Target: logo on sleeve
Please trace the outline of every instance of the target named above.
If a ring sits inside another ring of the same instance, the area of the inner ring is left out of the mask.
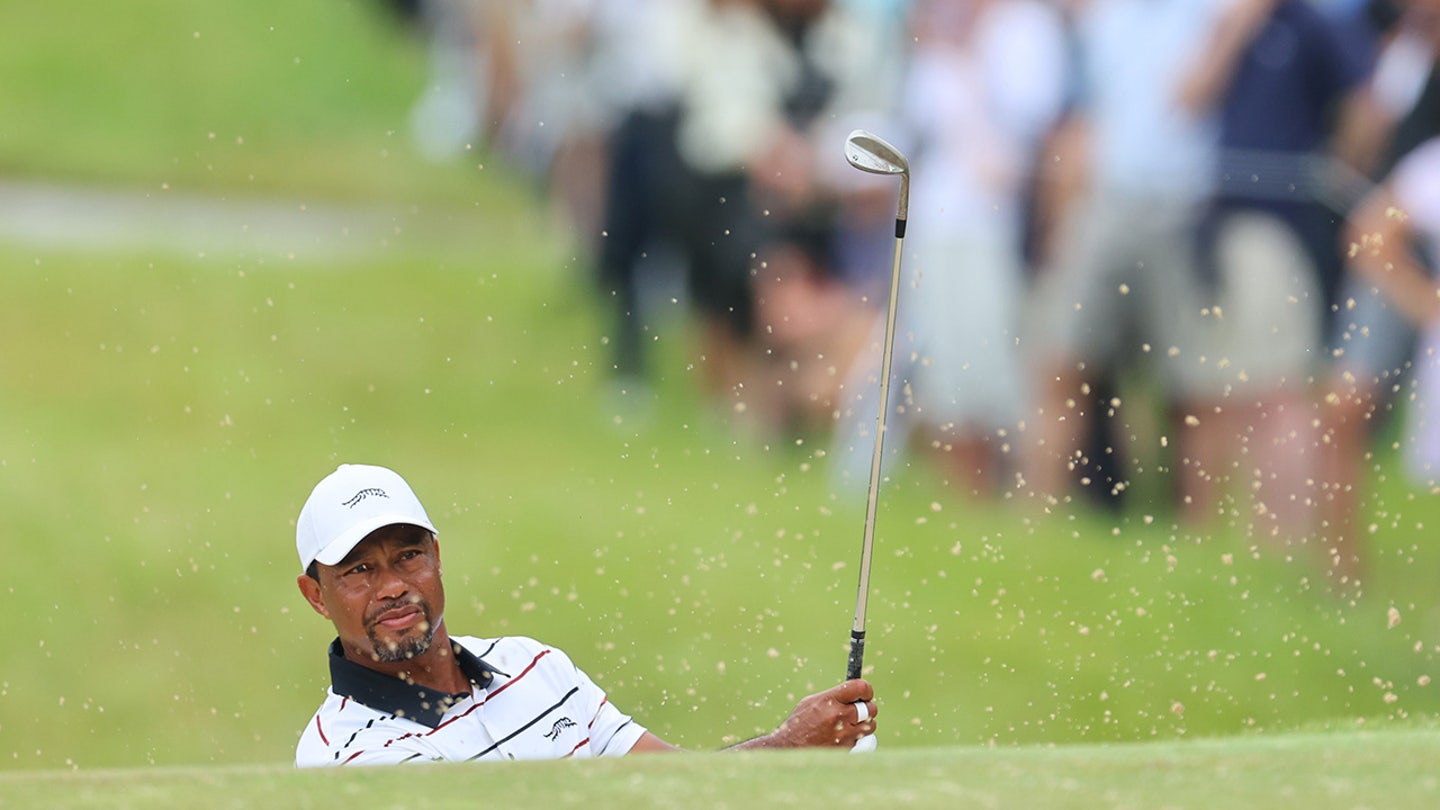
[[[576,727],[576,723],[568,717],[562,717],[553,724],[552,729],[543,736],[553,741],[558,739],[559,735],[566,729]]]

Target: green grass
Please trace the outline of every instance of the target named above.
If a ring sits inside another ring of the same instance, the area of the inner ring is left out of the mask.
[[[441,526],[455,633],[533,635],[566,648],[630,711],[671,741],[704,749],[772,727],[799,697],[839,679],[852,603],[862,503],[833,498],[811,447],[737,442],[697,405],[682,335],[661,341],[662,401],[647,426],[618,425],[604,403],[604,327],[581,279],[565,273],[563,253],[514,253],[541,233],[531,217],[495,213],[512,224],[513,246],[467,264],[437,251],[346,267],[167,257],[4,256],[11,296],[0,321],[0,358],[0,514],[11,555],[0,576],[8,607],[0,624],[13,652],[0,679],[0,761],[9,769],[284,761],[323,688],[327,624],[309,612],[293,586],[291,522],[312,482],[342,460],[380,461],[405,471]],[[870,662],[889,747],[1175,739],[1435,715],[1435,549],[1422,541],[1436,505],[1392,480],[1380,481],[1375,578],[1358,602],[1332,598],[1304,560],[1286,562],[1229,532],[1195,535],[1135,515],[1116,520],[1079,512],[1038,518],[1010,505],[963,503],[913,465],[884,491],[871,612]]]
[[[0,43],[0,175],[217,193],[408,203],[402,234],[361,233],[374,248],[362,259],[0,246],[0,639],[0,806],[206,805],[217,791],[248,807],[278,798],[303,807],[343,795],[404,799],[411,784],[381,773],[293,774],[285,763],[327,683],[322,652],[331,632],[295,591],[292,522],[309,487],[339,461],[385,462],[410,478],[441,528],[453,633],[531,635],[565,648],[623,707],[672,743],[705,750],[772,728],[799,697],[842,676],[864,504],[832,495],[816,442],[737,440],[699,399],[690,335],[678,323],[658,332],[655,409],[644,420],[609,397],[607,324],[569,234],[554,232],[525,184],[499,166],[426,166],[403,145],[403,117],[424,73],[421,51],[366,4],[321,0],[189,3],[149,0],[120,6],[55,3],[17,7]],[[1016,806],[1257,806],[1257,796],[1318,806],[1404,806],[1431,792],[1440,614],[1440,552],[1430,540],[1440,503],[1403,481],[1385,448],[1371,478],[1371,577],[1359,599],[1330,595],[1306,553],[1257,545],[1229,526],[1196,533],[1142,503],[1121,517],[959,499],[918,462],[897,471],[882,495],[867,664],[880,695],[883,751],[867,761],[819,754],[516,766],[512,802],[566,804],[601,795],[628,805],[683,806],[696,793],[730,805],[808,801]],[[485,769],[445,769],[441,804],[474,795]]]
[[[420,36],[398,24],[378,0],[266,0],[192,3],[179,0],[131,0],[123,4],[59,0],[44,4],[20,4],[8,9],[0,48],[0,174],[223,193],[231,196],[301,192],[311,197],[396,199],[418,194],[469,204],[481,192],[476,181],[486,160],[478,147],[473,159],[446,166],[428,165],[410,150],[406,116],[428,73],[427,57]]]
[[[1440,790],[1432,765],[1440,751],[1440,735],[1430,729],[1377,734],[1354,732],[1136,745],[1005,748],[993,750],[951,747],[879,752],[860,758],[832,752],[717,753],[679,757],[636,757],[615,761],[514,763],[503,766],[444,765],[429,767],[423,781],[396,778],[392,768],[301,772],[270,766],[0,774],[0,807],[94,808],[247,807],[276,805],[316,809],[352,801],[368,806],[472,807],[478,798],[500,806],[614,808],[856,807],[1113,808],[1272,808],[1429,808]]]

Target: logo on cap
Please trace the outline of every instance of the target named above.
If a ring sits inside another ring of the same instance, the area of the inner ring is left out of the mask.
[[[383,489],[373,487],[360,490],[348,500],[342,503],[342,505],[352,508],[371,496],[385,498],[389,497]]]

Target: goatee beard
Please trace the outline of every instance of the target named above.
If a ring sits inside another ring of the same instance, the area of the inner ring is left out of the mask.
[[[424,654],[430,648],[435,632],[435,625],[430,619],[431,613],[429,604],[422,600],[413,602],[420,610],[425,619],[418,627],[419,634],[406,637],[398,641],[383,642],[378,638],[374,624],[367,625],[367,635],[372,645],[374,661],[385,663],[395,663],[409,660]],[[384,612],[388,607],[377,611],[377,615]]]
[[[397,643],[381,643],[371,631],[370,636],[374,651],[375,660],[384,663],[393,663],[407,661],[424,654],[429,648],[433,639],[433,630],[428,630],[424,635],[405,639]]]

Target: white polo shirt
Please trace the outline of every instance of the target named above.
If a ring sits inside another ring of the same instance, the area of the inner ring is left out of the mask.
[[[522,636],[490,640],[471,637],[452,637],[458,661],[475,688],[461,695],[450,695],[408,683],[344,659],[338,639],[329,648],[332,682],[328,696],[301,736],[296,752],[296,767],[387,764],[415,761],[453,761],[615,756],[626,754],[647,730],[610,704],[605,695],[563,652]]]

